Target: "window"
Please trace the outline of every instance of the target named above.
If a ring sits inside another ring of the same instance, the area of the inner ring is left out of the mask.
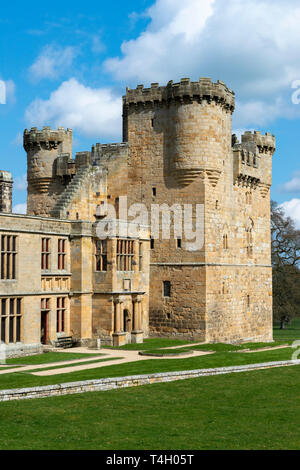
[[[228,235],[226,234],[224,235],[223,236],[223,249],[226,250],[228,249]]]
[[[143,271],[143,243],[141,242],[139,242],[139,271]]]
[[[0,324],[1,331],[1,341],[5,343],[13,343],[21,341],[21,330],[22,308],[22,298],[1,298],[1,326]]]
[[[96,254],[95,252],[96,260],[96,271],[107,271],[107,241],[105,240],[97,240],[96,243]]]
[[[171,285],[170,281],[163,281],[163,296],[166,297],[170,297],[171,295]]]
[[[154,240],[152,237],[150,240],[150,248],[153,249],[154,249]]]
[[[249,219],[246,226],[246,237],[247,249],[247,253],[248,257],[252,257],[253,255],[253,232],[254,224],[252,219]]]
[[[181,248],[182,246],[182,239],[181,238],[177,238],[177,248]]]
[[[131,240],[117,240],[117,271],[132,271],[133,263],[134,252],[133,249],[133,241]]]
[[[250,307],[250,295],[247,295],[247,307]]]
[[[50,299],[48,298],[42,298],[41,301],[41,311],[48,312],[50,309]]]
[[[41,264],[41,268],[42,270],[46,270],[50,269],[50,238],[42,238],[42,245]]]
[[[56,326],[57,324],[56,331],[59,332],[64,332],[65,330],[65,318],[66,302],[66,298],[64,297],[58,297],[57,300],[57,306],[56,313],[57,311],[56,320]]]
[[[253,253],[253,244],[252,229],[249,229],[247,232],[247,253],[248,257],[252,257]]]
[[[9,280],[16,279],[16,266],[17,244],[17,237],[12,235],[2,235],[1,238],[1,279],[5,280]]]
[[[64,239],[58,239],[58,270],[64,270],[65,268],[66,249],[66,240]]]
[[[156,187],[153,187],[152,190],[152,194],[154,198],[156,195]]]

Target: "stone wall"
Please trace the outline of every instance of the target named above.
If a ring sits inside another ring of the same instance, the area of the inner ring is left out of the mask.
[[[253,371],[277,367],[300,365],[300,360],[289,360],[283,361],[253,364],[249,365],[194,370],[149,374],[123,377],[100,379],[78,382],[74,382],[29,388],[5,390],[0,390],[0,402],[15,400],[38,398],[45,398],[64,395],[91,392],[100,391],[105,391],[152,384],[176,381],[201,377]]]

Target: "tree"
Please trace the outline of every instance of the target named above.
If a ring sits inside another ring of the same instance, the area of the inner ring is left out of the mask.
[[[300,272],[299,268],[300,258],[300,231],[296,229],[293,221],[285,215],[283,210],[276,202],[271,201],[271,223],[272,245],[273,288],[273,304],[274,318],[279,320],[282,328],[294,317],[300,312]]]

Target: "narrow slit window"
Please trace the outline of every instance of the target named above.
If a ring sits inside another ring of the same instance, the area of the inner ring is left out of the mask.
[[[163,281],[163,296],[166,297],[171,297],[171,282],[169,281]]]

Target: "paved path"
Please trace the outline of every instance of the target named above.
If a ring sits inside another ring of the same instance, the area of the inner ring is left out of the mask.
[[[168,360],[174,359],[174,356],[147,356],[139,355],[139,351],[135,350],[119,350],[118,349],[101,349],[101,354],[102,355],[86,358],[88,359],[78,359],[55,362],[40,364],[36,364],[21,366],[14,366],[4,365],[0,367],[0,375],[15,372],[27,372],[37,376],[47,376],[71,373],[83,370],[87,370],[114,365],[122,364],[139,361],[163,359]],[[80,347],[76,347],[63,350],[59,349],[59,352],[70,353],[90,354],[99,350]],[[214,351],[201,351],[195,350],[181,357],[179,355],[176,359],[180,358],[184,359],[192,357],[196,357],[210,354],[214,354]],[[287,345],[279,346],[254,350],[249,350],[235,351],[238,352],[251,353],[261,351],[291,347]],[[178,349],[186,347],[188,345],[181,345],[162,349]],[[190,345],[188,347],[204,344],[203,342]],[[56,369],[48,370],[44,370],[53,367],[57,367]],[[35,370],[37,372],[29,372]],[[60,366],[67,366],[65,367],[58,367]]]
[[[113,365],[122,364],[139,361],[163,359],[169,360],[174,358],[174,356],[169,357],[167,356],[162,357],[146,356],[139,355],[139,351],[125,350],[120,350],[106,349],[105,351],[106,355],[105,358],[111,357],[112,359],[111,361],[107,360],[103,362],[65,367],[57,369],[47,370],[36,372],[32,372],[32,375],[43,376],[47,376],[67,373],[91,369]],[[186,359],[192,357],[194,357],[215,353],[210,351],[206,352],[199,351],[195,351],[185,355],[182,358]],[[91,353],[91,350],[84,348],[72,348],[72,352],[79,352],[83,353],[87,352]],[[113,359],[118,357],[122,356],[122,359]],[[180,356],[176,358],[177,360]]]
[[[0,375],[16,372],[27,372],[37,376],[46,376],[62,374],[84,370],[92,369],[112,365],[154,359],[174,359],[174,356],[170,357],[166,357],[143,356],[139,355],[139,351],[106,349],[101,349],[101,355],[87,358],[85,359],[76,359],[56,362],[19,366],[11,365],[10,369],[8,365],[3,365],[0,370]],[[60,348],[59,352],[69,353],[73,353],[90,354],[96,351],[100,354],[99,350],[94,350],[82,347],[73,348],[62,350]],[[184,355],[184,358],[195,357],[212,353],[212,352],[191,351],[191,353]],[[52,367],[58,367],[58,368],[50,370],[42,370],[51,368]],[[29,372],[34,370],[40,370],[36,372]],[[59,367],[60,366],[67,366],[65,367]],[[98,360],[100,362],[94,362]]]
[[[0,370],[0,374],[4,374],[16,372],[21,372],[28,371],[36,369],[41,369],[49,367],[55,367],[57,366],[66,364],[67,365],[81,362],[82,363],[94,360],[100,359],[104,359],[106,357],[104,355],[98,356],[90,357],[86,359],[78,359],[62,361],[49,363],[39,364],[34,364],[16,367],[18,366],[12,366],[11,368],[7,368],[9,365]],[[91,351],[88,352],[91,354]]]

